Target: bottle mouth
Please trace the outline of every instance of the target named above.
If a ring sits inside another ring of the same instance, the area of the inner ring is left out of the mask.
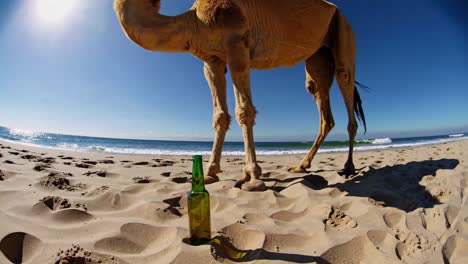
[[[202,155],[193,155],[192,158],[194,160],[201,160],[202,159]]]

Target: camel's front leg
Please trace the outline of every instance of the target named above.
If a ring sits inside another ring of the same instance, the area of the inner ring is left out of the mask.
[[[225,74],[226,64],[217,58],[214,58],[204,64],[204,73],[211,90],[213,102],[213,126],[215,131],[215,135],[212,152],[208,166],[207,173],[205,177],[205,183],[207,184],[219,181],[217,174],[221,171],[220,164],[221,155],[227,129],[229,128],[230,118],[226,101],[226,83]]]
[[[246,41],[243,37],[239,36],[230,39],[227,45],[227,54],[228,62],[234,86],[234,90],[236,101],[236,107],[235,112],[237,120],[242,129],[244,141],[244,145],[246,158],[243,170],[243,177],[238,183],[242,189],[252,191],[262,191],[266,189],[264,182],[259,179],[261,175],[261,168],[257,165],[253,132],[253,128],[255,121],[256,110],[252,102],[250,86],[250,67],[249,50]]]

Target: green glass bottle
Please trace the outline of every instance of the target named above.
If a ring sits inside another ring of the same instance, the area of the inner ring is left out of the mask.
[[[191,245],[201,245],[211,241],[210,203],[209,194],[206,190],[204,184],[204,178],[202,164],[202,156],[196,154],[193,158],[192,181],[192,190],[188,194],[188,211],[189,217],[190,239]]]

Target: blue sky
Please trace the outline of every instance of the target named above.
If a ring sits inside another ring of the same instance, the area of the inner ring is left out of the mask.
[[[128,40],[121,30],[112,8],[112,1],[78,0],[72,11],[54,21],[46,21],[36,2],[51,0],[9,0],[0,2],[0,125],[29,130],[85,135],[133,138],[170,139],[197,139],[210,140],[212,136],[212,105],[210,92],[203,75],[202,62],[188,54],[166,54],[145,51]],[[352,1],[332,1],[338,5],[353,27],[357,42],[357,80],[372,88],[372,93],[361,92],[368,124],[368,135],[360,129],[358,138],[368,137],[428,135],[468,131],[468,23],[462,10],[468,10],[464,0],[441,1],[437,0],[389,1],[358,0]],[[252,72],[252,94],[258,112],[255,129],[256,140],[314,140],[318,127],[318,115],[315,103],[304,87],[304,67],[302,63],[290,68]],[[341,94],[334,83],[331,94],[331,100],[336,126],[328,139],[346,138],[347,117]],[[167,1],[162,2],[162,13],[172,15],[181,13],[193,4],[190,0]],[[238,140],[242,138],[238,123],[233,120],[227,139]],[[228,85],[228,102],[231,114],[234,110],[234,99],[230,79]]]

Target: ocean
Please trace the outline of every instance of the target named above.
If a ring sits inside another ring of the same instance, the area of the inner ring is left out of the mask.
[[[159,155],[167,155],[182,156],[200,154],[198,155],[211,155],[212,142],[204,141],[181,141],[159,140],[121,139],[68,135],[49,133],[33,132],[8,128],[0,126],[0,139],[20,144],[72,151],[104,153],[115,154],[136,154]],[[401,138],[385,138],[365,139],[357,140],[355,146],[356,151],[374,150],[394,148],[406,148],[468,139],[465,132],[460,134],[442,135],[421,137]],[[306,154],[310,148],[313,142],[256,142],[256,155]],[[348,141],[325,141],[318,152],[344,152],[348,150]],[[223,150],[223,155],[232,156],[244,155],[244,147],[242,142],[225,142]]]

